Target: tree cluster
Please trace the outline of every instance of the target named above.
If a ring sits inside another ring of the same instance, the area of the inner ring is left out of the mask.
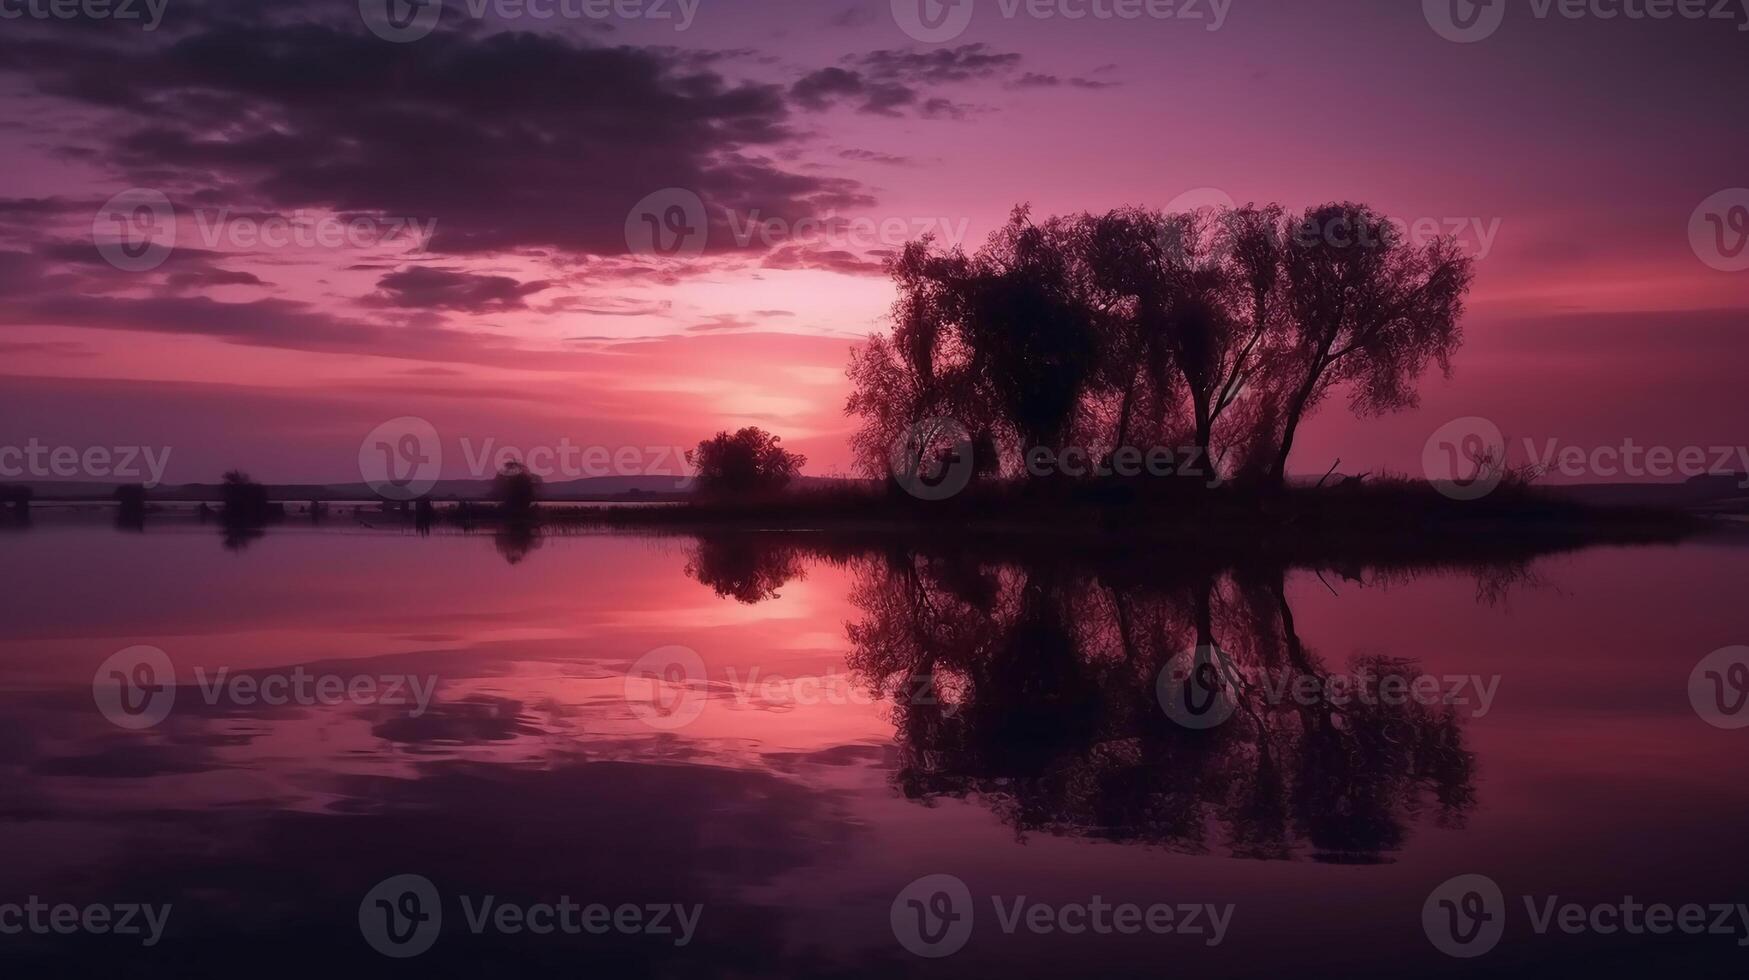
[[[889,266],[898,291],[891,334],[878,334],[851,356],[848,413],[861,419],[851,444],[860,468],[876,478],[892,472],[895,445],[916,453],[943,452],[915,433],[944,429],[936,420],[951,419],[970,437],[980,472],[1022,473],[1028,451],[1078,446],[1100,460],[1121,449],[1193,448],[1234,478],[1281,482],[1299,426],[1338,388],[1357,415],[1377,415],[1415,405],[1418,379],[1435,363],[1448,374],[1473,269],[1451,238],[1412,244],[1390,220],[1365,205],[1337,202],[1290,215],[1277,204],[1179,213],[1133,208],[1034,221],[1024,206],[974,254],[937,248],[928,238],[908,244]]]

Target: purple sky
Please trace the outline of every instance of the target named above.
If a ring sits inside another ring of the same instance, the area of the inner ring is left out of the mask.
[[[0,373],[0,445],[171,447],[168,481],[209,480],[231,465],[271,480],[357,480],[360,441],[383,421],[427,418],[444,438],[446,476],[470,476],[467,452],[481,446],[673,447],[726,427],[761,424],[810,456],[815,474],[847,468],[844,364],[851,345],[882,325],[894,294],[880,272],[883,254],[924,231],[975,245],[1020,202],[1042,214],[1191,201],[1367,202],[1418,230],[1456,233],[1478,262],[1456,377],[1429,379],[1420,410],[1359,422],[1332,400],[1295,447],[1298,470],[1417,469],[1429,434],[1461,415],[1490,418],[1513,444],[1738,446],[1749,411],[1749,273],[1736,228],[1707,225],[1749,213],[1749,33],[1745,19],[1609,17],[1617,1],[1570,9],[1511,2],[1489,37],[1458,43],[1441,3],[1107,0],[823,2],[644,1],[645,17],[587,16],[611,5],[447,3],[435,30],[400,44],[372,34],[357,2],[220,3],[168,0],[158,24],[26,16],[0,21]],[[651,254],[643,215],[703,228],[674,255]],[[964,29],[936,44],[912,37],[920,10]],[[117,215],[163,200],[174,219],[121,226]],[[126,259],[118,234],[164,245],[175,244]]]

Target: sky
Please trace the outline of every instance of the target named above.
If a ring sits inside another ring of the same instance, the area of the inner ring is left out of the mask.
[[[894,294],[881,262],[920,234],[974,247],[1020,203],[1037,215],[1217,202],[1367,202],[1417,233],[1453,232],[1477,264],[1453,378],[1429,376],[1419,409],[1382,419],[1356,419],[1330,401],[1296,442],[1294,469],[1417,472],[1430,436],[1457,418],[1487,418],[1515,446],[1738,447],[1748,439],[1749,217],[1749,2],[1709,3],[1200,0],[518,0],[306,0],[269,4],[157,0],[0,1],[0,447],[159,447],[166,482],[209,481],[231,466],[272,482],[357,480],[370,444],[418,419],[439,436],[444,477],[490,475],[479,463],[506,449],[599,449],[560,477],[673,466],[680,448],[720,430],[758,424],[809,457],[809,474],[848,472],[845,363],[855,343],[885,326]]]

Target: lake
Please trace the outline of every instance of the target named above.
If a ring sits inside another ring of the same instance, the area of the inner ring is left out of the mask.
[[[581,976],[1200,976],[1500,973],[1739,973],[1749,960],[1749,863],[1735,842],[1749,812],[1748,669],[1727,648],[1749,642],[1749,549],[1739,535],[1657,547],[1584,549],[1497,568],[1225,568],[1205,555],[1146,554],[1118,564],[838,543],[818,534],[417,534],[397,528],[288,524],[227,546],[213,528],[170,521],[127,533],[90,516],[47,517],[0,534],[0,741],[4,741],[0,930],[21,975],[123,966],[134,975],[455,974],[535,968]],[[161,910],[156,934],[55,929],[55,905],[111,917],[132,903]],[[1679,929],[1684,906],[1702,906],[1707,928]]]

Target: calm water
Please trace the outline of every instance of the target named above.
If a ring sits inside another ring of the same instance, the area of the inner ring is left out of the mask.
[[[170,903],[160,939],[27,930],[0,943],[23,970],[118,965],[136,975],[474,974],[530,968],[582,976],[1411,975],[1471,971],[1742,974],[1749,922],[1727,935],[1538,934],[1524,902],[1749,903],[1742,830],[1749,808],[1749,732],[1709,725],[1690,702],[1689,675],[1710,651],[1749,641],[1749,549],[1731,540],[1565,554],[1489,571],[1182,573],[1169,553],[1113,570],[1061,561],[862,551],[807,535],[498,537],[337,527],[282,527],[227,549],[213,530],[184,524],[127,534],[93,522],[45,521],[0,535],[0,816],[5,830],[0,903]],[[1422,912],[1444,881],[1484,874],[1504,893],[1504,938],[1481,958],[1460,961],[1434,948]],[[469,923],[486,895],[496,904],[636,905],[645,926],[568,936]],[[1183,726],[1161,706],[1198,641],[1220,647],[1232,717]],[[1340,707],[1279,685],[1298,678],[1424,677],[1461,699],[1352,697]],[[424,954],[397,960],[375,950],[410,893],[401,874],[429,880],[443,913]],[[1197,933],[1094,930],[1076,909],[1198,905]],[[142,644],[163,651],[177,684],[154,692],[136,654],[111,656]],[[697,915],[690,938],[651,928],[652,907],[674,903]],[[1020,898],[1052,931],[1003,920]],[[951,893],[928,875],[953,875],[971,897],[968,916]]]

